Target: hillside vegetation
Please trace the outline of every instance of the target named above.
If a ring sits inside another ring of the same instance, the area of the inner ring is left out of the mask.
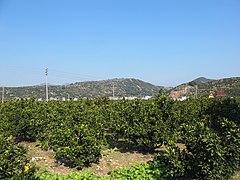
[[[181,98],[179,97],[184,96],[195,97],[197,93],[197,97],[208,97],[211,93],[213,94],[220,90],[224,90],[226,93],[228,97],[233,97],[240,96],[240,78],[238,77],[234,77],[232,78],[228,78],[217,80],[212,80],[200,79],[200,82],[197,78],[197,80],[190,81],[192,82],[182,84],[170,90],[169,93],[170,97],[177,98]]]
[[[96,81],[78,82],[66,85],[49,85],[49,97],[52,98],[61,100],[71,98],[71,99],[78,98],[94,98],[104,96],[112,97],[114,92],[114,97],[132,97],[132,96],[140,98],[146,96],[152,96],[157,93],[161,87],[153,85],[149,83],[136,79],[124,78],[119,79],[112,79],[110,80]],[[5,100],[20,98],[30,98],[32,97],[45,99],[45,86],[43,85],[41,86],[15,87],[9,87],[5,88]]]
[[[200,77],[196,79],[195,79],[189,83],[198,84],[196,85],[209,82],[214,81],[213,79],[208,79],[204,77]]]
[[[220,90],[224,90],[228,97],[235,97],[240,96],[240,78],[238,77],[228,78],[217,80],[208,79],[203,77],[201,77],[187,83],[182,84],[173,88],[166,88],[162,86],[156,86],[152,84],[136,79],[128,78],[112,79],[108,80],[96,81],[78,82],[66,85],[49,85],[49,99],[60,100],[74,99],[85,98],[95,98],[103,96],[119,98],[126,97],[135,97],[142,98],[147,96],[151,97],[158,93],[161,88],[163,93],[167,92],[169,96],[175,99],[181,98],[182,96],[193,97],[208,97],[211,93],[214,94]],[[4,99],[7,100],[24,98],[28,98],[45,99],[45,85],[39,86],[15,87],[6,87],[5,90]]]

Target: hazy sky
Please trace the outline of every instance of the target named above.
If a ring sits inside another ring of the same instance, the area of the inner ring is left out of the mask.
[[[200,76],[217,79],[227,77],[240,76],[240,0],[0,0],[0,86],[17,86],[41,84],[45,81],[45,68],[49,68],[49,83],[54,84],[70,83],[78,81],[97,80],[115,78],[137,78],[157,85],[172,86],[195,79]]]

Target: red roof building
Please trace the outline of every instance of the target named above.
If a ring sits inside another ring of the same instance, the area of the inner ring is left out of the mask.
[[[227,97],[227,95],[225,91],[224,90],[220,90],[216,92],[215,97],[219,98],[223,97]]]

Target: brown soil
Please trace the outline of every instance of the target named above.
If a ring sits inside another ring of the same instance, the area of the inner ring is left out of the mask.
[[[85,170],[89,170],[93,172],[95,174],[99,176],[105,176],[111,171],[122,168],[130,166],[136,164],[144,163],[149,161],[153,159],[153,154],[146,153],[140,153],[136,151],[126,152],[120,152],[119,149],[115,148],[113,149],[108,149],[103,151],[102,153],[102,157],[99,162],[99,163],[92,164],[92,166],[88,168],[83,169],[83,171]],[[28,149],[28,153],[27,155],[31,160],[33,162],[39,167],[39,171],[47,171],[54,174],[59,174],[66,175],[72,172],[77,172],[78,170],[73,168],[69,168],[59,164],[55,162],[54,157],[54,153],[52,150],[46,151],[42,150],[36,143],[22,142],[21,144],[27,147]],[[240,180],[240,171],[236,173],[236,175],[232,178],[235,180]],[[177,145],[182,149],[186,148],[185,147],[185,146],[181,144]],[[160,151],[165,150],[165,148],[163,147],[159,149]]]
[[[54,174],[61,174],[65,175],[76,171],[76,169],[69,168],[62,165],[60,165],[55,161],[54,156],[54,152],[51,150],[45,151],[40,148],[36,143],[22,142],[21,144],[27,147],[28,148],[28,152],[27,156],[32,160],[30,161],[34,163],[39,167],[39,171],[47,171]]]
[[[110,149],[103,151],[103,156],[101,160],[100,160],[98,164],[91,164],[93,165],[89,168],[86,169],[93,171],[92,172],[95,174],[99,176],[105,176],[109,173],[108,172],[118,169],[119,169],[130,166],[136,164],[144,163],[149,161],[152,160],[153,155],[151,154],[144,154],[137,152],[121,152],[116,149]]]
[[[240,180],[240,171],[238,171],[233,178],[233,180]]]
[[[85,170],[89,170],[93,172],[95,174],[101,176],[106,176],[109,172],[117,169],[122,168],[136,164],[143,163],[152,160],[153,155],[151,154],[145,154],[134,151],[128,152],[120,152],[119,149],[115,148],[113,149],[108,149],[103,151],[102,153],[102,157],[99,162],[100,163],[94,163],[91,167],[83,169],[83,171]],[[60,165],[55,161],[54,157],[54,153],[52,150],[46,151],[42,150],[36,143],[22,142],[21,144],[27,147],[28,149],[28,153],[27,155],[31,160],[33,162],[39,167],[39,171],[47,171],[54,174],[61,174],[65,175],[70,173],[73,172],[77,172],[78,170],[73,168],[69,168],[62,165]]]

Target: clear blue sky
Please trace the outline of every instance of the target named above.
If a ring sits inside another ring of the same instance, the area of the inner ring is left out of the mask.
[[[37,0],[0,0],[0,86],[15,86],[34,85],[44,83],[44,71],[48,66],[49,72],[49,83],[54,84],[70,83],[78,81],[97,80],[115,78],[137,78],[157,85],[172,86],[195,79],[200,76],[217,79],[227,77],[240,76],[240,0],[234,0]]]

